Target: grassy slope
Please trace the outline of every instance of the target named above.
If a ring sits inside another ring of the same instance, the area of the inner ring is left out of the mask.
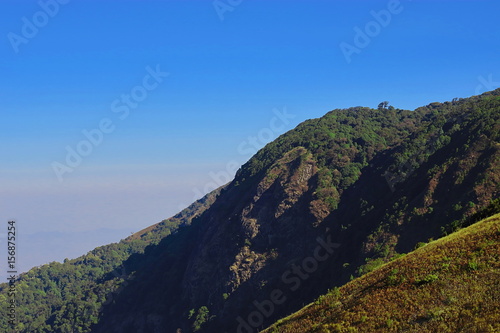
[[[263,332],[271,333],[282,332],[435,332],[500,332],[500,289],[498,285],[500,278],[500,213],[441,239],[432,242],[366,275],[352,281],[320,298],[296,313],[279,321]]]

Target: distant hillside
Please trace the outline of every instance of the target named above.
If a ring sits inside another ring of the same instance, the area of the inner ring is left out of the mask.
[[[332,288],[339,287],[414,249],[420,243],[446,235],[475,221],[474,214],[481,212],[500,195],[500,89],[479,96],[442,103],[432,103],[413,111],[397,109],[391,106],[377,108],[359,107],[330,111],[320,118],[307,120],[267,145],[242,166],[232,182],[173,218],[139,232],[120,242],[95,249],[85,256],[61,264],[53,263],[23,274],[17,283],[21,291],[18,296],[19,322],[16,328],[21,332],[184,332],[255,332],[298,310]],[[0,286],[0,312],[6,309],[6,284]],[[261,308],[270,299],[276,301],[270,310]],[[0,329],[8,326],[2,315]]]
[[[336,288],[299,311],[266,329],[262,333],[331,332],[417,332],[421,333],[448,332],[500,332],[500,217],[500,213],[439,240],[424,244],[420,248],[369,273],[348,283],[340,288]]]
[[[91,325],[97,323],[100,309],[104,305],[112,302],[114,298],[132,276],[133,271],[141,268],[144,262],[132,260],[136,256],[150,251],[151,247],[156,245],[164,238],[176,233],[183,227],[189,226],[193,219],[205,211],[215,200],[221,189],[219,188],[194,203],[173,217],[162,221],[136,233],[119,242],[99,247],[80,257],[60,263],[55,262],[32,269],[27,273],[22,274],[16,283],[17,321],[16,332],[73,332],[78,330],[88,331]],[[9,333],[9,326],[7,320],[8,285],[4,283],[0,285],[0,331]]]

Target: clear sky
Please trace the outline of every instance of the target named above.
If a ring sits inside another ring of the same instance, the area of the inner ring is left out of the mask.
[[[111,242],[174,214],[202,194],[232,177],[236,168],[251,157],[252,151],[306,119],[318,117],[333,109],[359,105],[374,107],[385,99],[395,107],[410,109],[433,102],[474,95],[500,86],[500,48],[499,1],[338,1],[284,0],[150,1],[0,0],[0,235],[5,236],[7,219],[17,219],[21,235],[81,233],[82,239],[105,228]],[[40,259],[29,251],[44,252],[29,244],[18,250],[30,265],[90,251],[88,243],[71,253],[62,242]],[[68,237],[68,241],[75,248],[75,237]]]

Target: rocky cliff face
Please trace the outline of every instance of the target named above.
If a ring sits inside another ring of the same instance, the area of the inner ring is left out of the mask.
[[[117,297],[114,303],[106,306],[95,332],[175,332],[178,328],[185,332],[255,332],[309,302],[327,290],[369,270],[371,264],[387,261],[401,253],[411,251],[418,242],[438,237],[463,223],[463,218],[484,207],[499,194],[500,146],[498,141],[500,104],[499,90],[479,97],[420,108],[415,111],[355,109],[332,111],[322,118],[307,121],[264,148],[239,171],[234,181],[224,188],[213,204],[189,226],[168,237],[141,258],[149,262]]]

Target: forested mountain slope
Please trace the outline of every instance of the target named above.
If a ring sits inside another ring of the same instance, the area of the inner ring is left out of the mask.
[[[500,89],[479,96],[442,103],[434,103],[411,111],[388,108],[373,109],[360,107],[331,111],[321,118],[306,121],[264,147],[239,170],[234,180],[208,201],[188,225],[169,235],[158,233],[154,227],[143,237],[156,240],[144,251],[120,249],[83,257],[75,261],[38,268],[22,276],[17,285],[36,285],[36,293],[20,293],[19,301],[25,315],[18,326],[21,331],[32,332],[82,331],[105,332],[183,332],[254,332],[295,311],[332,288],[343,284],[404,253],[412,251],[418,243],[437,238],[462,226],[472,214],[487,207],[499,195],[500,161]],[[106,265],[110,257],[119,256],[118,265]],[[35,324],[27,318],[33,313],[38,314]],[[132,243],[142,240],[137,235],[126,241]],[[117,266],[125,273],[114,278]],[[67,281],[87,281],[68,286]],[[96,267],[83,275],[78,271]]]
[[[99,247],[76,259],[67,260],[63,263],[53,262],[49,264],[34,268],[22,275],[15,284],[16,291],[16,321],[15,332],[70,332],[89,331],[89,327],[97,322],[103,306],[112,303],[115,296],[127,285],[127,281],[133,278],[134,270],[139,270],[145,263],[136,259],[140,254],[149,253],[162,239],[178,232],[180,228],[190,225],[193,218],[199,215],[212,204],[221,189],[208,194],[185,209],[175,216],[140,231],[119,242]],[[11,299],[8,295],[9,286],[5,284],[0,284],[0,331],[8,332],[11,327],[8,323],[8,303]]]

